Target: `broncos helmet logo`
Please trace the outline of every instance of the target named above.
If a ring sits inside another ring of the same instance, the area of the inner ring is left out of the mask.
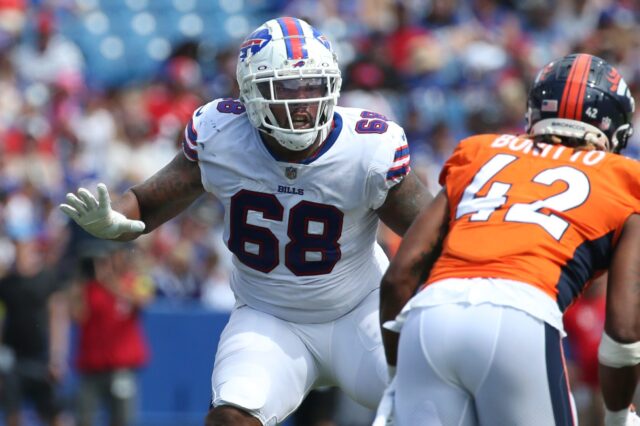
[[[553,62],[551,63],[546,65],[538,74],[535,80],[536,83],[544,81],[547,78],[554,67],[554,63]]]
[[[257,53],[261,50],[272,40],[272,36],[267,28],[263,28],[258,30],[253,33],[241,44],[240,48],[239,61],[244,62],[250,54],[253,55]]]
[[[621,75],[618,72],[614,67],[612,67],[607,75],[607,80],[612,84],[609,88],[609,90],[613,92],[617,92],[620,83],[622,79]]]

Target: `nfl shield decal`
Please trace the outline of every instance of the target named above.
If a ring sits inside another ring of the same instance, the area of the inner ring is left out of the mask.
[[[285,177],[291,180],[295,179],[297,176],[297,168],[289,166],[285,168]]]

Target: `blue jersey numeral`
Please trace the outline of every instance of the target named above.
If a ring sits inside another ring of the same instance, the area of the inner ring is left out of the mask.
[[[287,225],[287,234],[289,241],[284,248],[284,265],[297,276],[323,275],[331,272],[341,257],[341,250],[338,242],[342,232],[344,215],[340,210],[333,206],[307,201],[301,201],[291,208]],[[245,190],[241,190],[231,198],[230,211],[230,232],[228,247],[242,263],[251,268],[268,274],[280,263],[279,252],[279,240],[270,229],[248,223],[249,211],[260,212],[264,220],[284,221],[284,208],[275,195]]]

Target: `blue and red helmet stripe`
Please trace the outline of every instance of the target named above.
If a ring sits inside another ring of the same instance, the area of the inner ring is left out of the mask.
[[[308,59],[308,54],[306,44],[305,35],[300,20],[290,17],[286,17],[282,18],[278,18],[277,21],[281,28],[283,35],[287,51],[287,59]]]

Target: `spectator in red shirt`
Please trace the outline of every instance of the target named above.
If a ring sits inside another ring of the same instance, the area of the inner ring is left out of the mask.
[[[385,44],[390,63],[400,74],[412,74],[413,70],[412,58],[412,54],[416,52],[415,47],[429,37],[429,32],[424,28],[414,23],[410,11],[403,3],[399,2],[394,5],[394,13],[396,21],[396,26],[394,30],[390,32],[386,38]]]
[[[78,392],[77,426],[91,426],[100,403],[104,403],[109,413],[109,426],[126,426],[134,423],[137,392],[136,370],[146,364],[149,355],[140,319],[141,308],[151,300],[152,292],[149,279],[137,273],[133,267],[130,246],[122,243],[90,241],[82,250],[81,270],[84,276],[72,292],[72,313],[79,325],[79,341],[76,362],[80,377]]]

